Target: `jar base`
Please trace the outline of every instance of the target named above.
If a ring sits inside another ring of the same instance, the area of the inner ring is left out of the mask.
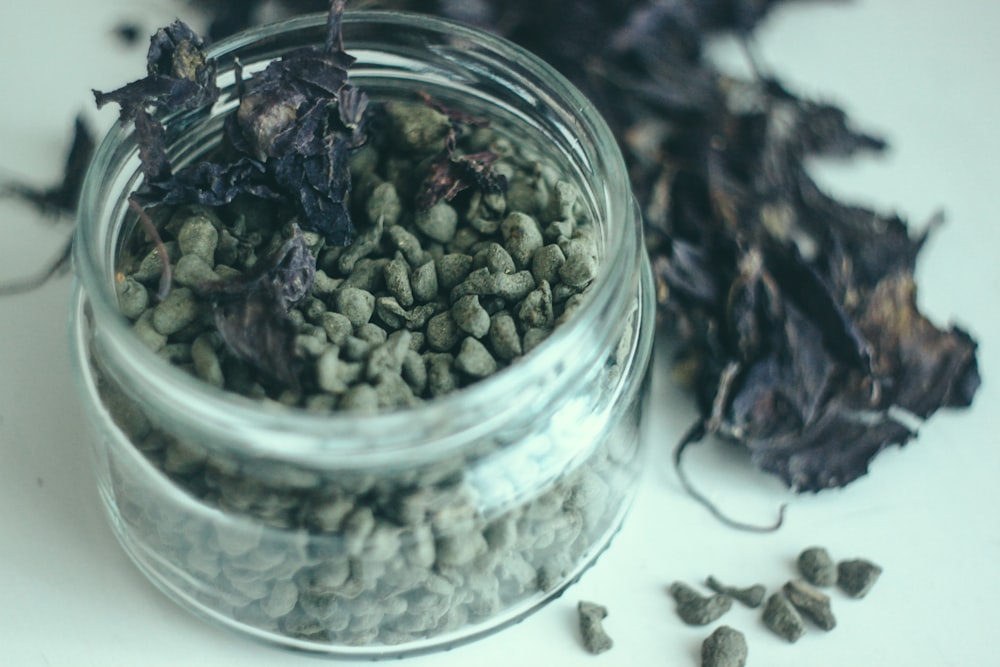
[[[102,504],[116,539],[135,566],[158,590],[184,610],[244,637],[270,645],[333,658],[377,660],[412,656],[450,650],[486,637],[521,622],[564,594],[592,567],[610,546],[622,526],[634,496],[627,499],[612,522],[605,536],[593,546],[593,552],[580,559],[575,568],[550,590],[529,598],[482,623],[420,641],[397,645],[376,645],[352,646],[299,639],[243,623],[202,603],[196,596],[177,586],[175,580],[184,580],[191,584],[190,577],[135,537],[119,510],[111,492],[101,487]]]

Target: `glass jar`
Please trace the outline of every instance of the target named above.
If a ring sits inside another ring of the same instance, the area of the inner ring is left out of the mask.
[[[596,230],[600,266],[578,310],[537,347],[494,376],[417,406],[376,414],[333,413],[322,415],[226,392],[194,378],[147,349],[117,308],[115,283],[118,254],[135,223],[125,199],[140,181],[138,152],[131,127],[115,126],[100,146],[84,185],[75,250],[77,281],[72,317],[72,344],[80,392],[93,426],[92,442],[99,490],[114,530],[127,553],[151,580],[182,605],[224,624],[278,644],[346,657],[377,657],[446,648],[509,625],[557,596],[593,562],[616,532],[628,507],[640,470],[640,436],[653,336],[653,285],[641,237],[641,223],[616,141],[593,107],[561,76],[527,52],[484,32],[428,17],[384,12],[358,12],[344,16],[345,47],[356,59],[350,79],[375,99],[411,98],[418,89],[447,104],[488,118],[517,141],[535,144],[575,180]],[[221,98],[212,108],[187,112],[165,121],[175,166],[200,158],[219,142],[224,117],[237,105],[233,68],[236,59],[250,73],[292,49],[325,40],[325,16],[312,16],[250,31],[214,46],[208,54],[218,60]]]

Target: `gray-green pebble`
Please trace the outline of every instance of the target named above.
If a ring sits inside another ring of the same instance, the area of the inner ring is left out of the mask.
[[[591,654],[599,654],[611,649],[613,645],[613,641],[603,627],[603,620],[608,614],[606,607],[589,601],[580,601],[577,606],[578,610],[578,620],[584,648]]]
[[[466,295],[456,300],[451,310],[452,316],[456,326],[464,332],[476,338],[483,338],[489,331],[491,322],[489,313],[480,304],[478,296],[474,295]]]
[[[669,592],[676,602],[676,611],[681,620],[690,625],[705,625],[714,621],[730,610],[732,603],[732,599],[725,595],[717,594],[706,596],[702,595],[689,586],[681,582],[674,582],[669,588]]]
[[[455,368],[469,376],[476,378],[484,378],[497,371],[497,363],[483,344],[471,336],[465,338],[462,342],[460,350],[455,359]]]
[[[856,598],[862,598],[866,596],[877,581],[882,572],[882,567],[868,560],[859,558],[845,560],[838,563],[837,568],[837,586],[850,596]]]
[[[337,311],[345,316],[355,328],[367,323],[374,312],[375,296],[366,290],[353,287],[342,288],[335,296]]]
[[[797,566],[804,579],[813,585],[823,587],[831,586],[836,583],[837,573],[835,563],[826,549],[822,547],[811,547],[802,551],[797,558]]]
[[[201,258],[210,266],[215,264],[215,253],[219,240],[219,234],[213,222],[207,216],[197,215],[189,218],[180,228],[177,238],[177,242],[182,255],[195,255]]]
[[[780,591],[772,594],[766,602],[762,615],[762,619],[766,627],[779,636],[791,643],[796,642],[805,632],[805,624],[800,614],[784,594]]]
[[[745,637],[742,633],[729,626],[723,625],[714,630],[702,643],[701,654],[701,667],[745,667],[748,655],[748,649]]]
[[[199,303],[190,288],[176,287],[169,292],[164,300],[157,305],[153,311],[152,318],[152,325],[159,333],[168,336],[190,325],[197,319],[201,311]]]
[[[793,606],[822,629],[828,631],[835,627],[836,621],[832,612],[830,598],[821,592],[813,588],[803,581],[789,581],[784,586],[782,590]]]

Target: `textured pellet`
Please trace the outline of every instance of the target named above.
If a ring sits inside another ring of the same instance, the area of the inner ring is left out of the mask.
[[[412,233],[405,228],[399,225],[393,225],[387,229],[386,234],[390,242],[405,258],[408,263],[412,266],[419,266],[427,262],[428,258],[422,247],[419,239]]]
[[[341,289],[336,295],[336,302],[337,310],[346,317],[354,327],[358,327],[368,322],[374,312],[375,302],[375,296],[366,290],[351,287]]]
[[[390,102],[384,106],[394,140],[405,150],[420,154],[436,153],[444,149],[446,138],[451,128],[450,120],[442,113],[426,105],[410,104]]]
[[[143,258],[135,271],[130,275],[141,282],[153,282],[159,280],[163,272],[163,264],[160,252],[156,248],[152,248]],[[170,261],[173,262],[179,258],[180,252],[176,242],[169,241],[164,243],[164,248]]]
[[[822,587],[834,585],[837,577],[836,565],[827,550],[821,547],[811,547],[802,551],[797,559],[798,568],[804,579],[813,585]]]
[[[181,330],[196,320],[200,311],[199,305],[192,291],[187,288],[180,287],[172,289],[164,300],[153,309],[152,322],[153,327],[160,333],[167,336]]]
[[[416,394],[422,394],[427,384],[427,369],[423,358],[415,350],[409,350],[403,359],[400,371],[403,378],[409,385]]]
[[[560,279],[566,284],[572,287],[582,287],[588,284],[595,276],[597,272],[598,263],[596,251],[590,238],[586,236],[578,236],[562,242],[560,245],[567,259],[559,269]]]
[[[792,643],[796,642],[805,632],[805,625],[799,613],[784,594],[780,592],[776,592],[769,597],[765,606],[762,616],[763,623],[774,633]]]
[[[509,313],[501,312],[491,318],[488,340],[494,355],[498,358],[508,362],[522,353],[522,347],[516,324],[513,318]]]
[[[437,259],[435,263],[437,274],[437,279],[440,289],[450,291],[464,281],[469,274],[473,262],[473,258],[465,254],[457,253],[451,253],[444,255]]]
[[[550,285],[555,283],[559,278],[559,271],[566,260],[565,256],[561,248],[555,244],[548,244],[538,249],[534,254],[532,258],[531,271],[536,283],[540,284],[543,281],[547,281]]]
[[[176,284],[188,287],[199,293],[212,283],[219,281],[221,277],[200,255],[190,254],[180,258],[173,270],[173,280]]]
[[[320,355],[316,362],[316,369],[317,383],[323,391],[338,394],[346,392],[351,384],[361,376],[361,364],[356,362],[350,362],[340,359],[338,347],[330,346]]]
[[[434,351],[441,352],[449,351],[457,344],[461,337],[461,333],[454,319],[450,310],[434,316],[427,322],[426,341],[429,348]]]
[[[454,208],[443,200],[425,211],[418,211],[414,216],[414,225],[422,232],[433,240],[442,243],[448,243],[454,239],[458,223],[458,215]]]
[[[376,297],[374,316],[387,327],[394,329],[399,329],[407,325],[411,317],[411,313],[401,306],[395,297],[388,296]]]
[[[457,389],[459,385],[459,380],[453,369],[454,358],[449,353],[426,355],[428,390],[431,396],[441,396]]]
[[[497,243],[490,243],[483,253],[484,264],[490,273],[511,273],[516,272],[517,268],[513,259],[510,254],[504,247]]]
[[[325,332],[329,341],[335,345],[343,345],[348,336],[352,334],[354,326],[348,317],[338,312],[327,311],[322,314],[319,319],[319,323]]]
[[[728,626],[723,625],[716,629],[703,642],[701,652],[701,667],[744,667],[747,661],[748,649],[745,637],[742,633]]]
[[[704,596],[685,584],[676,581],[669,588],[669,592],[676,602],[676,611],[681,620],[690,625],[705,625],[718,619],[731,608],[732,600],[727,596],[718,594]]]
[[[377,411],[379,404],[379,397],[375,388],[367,384],[358,384],[353,386],[344,393],[339,404],[344,410],[355,410],[361,412],[366,412],[373,413]]]
[[[726,595],[750,608],[758,608],[763,602],[766,594],[766,590],[765,586],[759,584],[746,587],[737,587],[724,585],[713,576],[709,576],[706,580],[706,586],[717,593]]]
[[[295,607],[298,600],[298,588],[292,581],[278,581],[266,599],[262,601],[262,609],[269,617],[277,619],[283,617],[291,612]]]
[[[125,277],[124,279],[116,283],[116,287],[119,307],[123,315],[128,318],[134,320],[140,317],[145,311],[149,303],[149,296],[148,292],[144,286],[132,277]]]
[[[384,227],[383,218],[378,218],[371,228],[365,230],[354,238],[349,246],[343,249],[338,260],[338,267],[341,272],[352,273],[358,266],[361,260],[369,257],[379,251]]]
[[[865,559],[850,559],[839,562],[837,566],[837,586],[853,598],[862,598],[867,595],[878,579],[882,571],[880,566]]]
[[[183,224],[178,233],[177,242],[182,255],[195,255],[201,258],[210,266],[215,264],[215,253],[219,238],[218,230],[209,218],[200,215],[191,218]]]
[[[517,315],[524,328],[549,329],[553,326],[554,320],[552,292],[548,282],[543,280],[536,289],[527,294],[517,308]]]
[[[381,221],[386,228],[397,224],[402,211],[402,206],[395,186],[390,182],[383,182],[374,188],[366,203],[366,212],[369,220],[373,225]]]
[[[321,269],[317,269],[314,279],[312,289],[313,294],[323,296],[327,296],[335,292],[343,282],[342,279],[331,278],[326,272]]]
[[[527,214],[514,211],[501,222],[500,230],[504,239],[504,246],[510,255],[519,270],[529,266],[534,252],[543,246],[543,240],[540,228],[536,220]]]
[[[782,590],[793,606],[823,630],[832,630],[837,624],[831,608],[830,598],[821,592],[800,581],[789,581],[784,586]]]
[[[469,563],[478,556],[486,552],[488,548],[485,538],[478,532],[441,537],[436,542],[436,561],[439,567],[460,566]]]
[[[405,308],[412,306],[414,302],[414,297],[409,274],[410,273],[409,266],[404,259],[398,258],[392,260],[386,265],[384,275],[386,287],[399,304]]]
[[[455,356],[455,365],[456,369],[467,375],[477,378],[487,377],[497,370],[497,363],[483,344],[473,337],[466,337],[462,342],[459,353]]]
[[[368,379],[374,379],[384,374],[400,374],[403,362],[410,347],[411,333],[404,329],[389,334],[383,343],[374,348],[370,353],[368,358],[366,372]]]
[[[468,295],[458,299],[452,307],[451,314],[456,325],[461,331],[480,339],[488,333],[490,326],[490,315],[481,305],[476,295]]]
[[[385,329],[372,322],[367,322],[355,328],[354,336],[364,341],[374,348],[383,344],[386,342],[388,335]]]
[[[386,410],[415,404],[417,400],[408,384],[399,375],[390,373],[382,373],[378,377],[374,385],[378,399],[378,408]]]
[[[579,190],[573,183],[563,180],[559,180],[552,187],[549,194],[549,198],[541,218],[547,222],[554,221],[571,221],[575,219],[574,207],[579,197]]]
[[[613,641],[603,628],[603,619],[607,617],[608,611],[604,606],[588,601],[579,601],[578,606],[578,620],[584,647],[589,653],[600,654],[612,648]]]
[[[214,338],[211,334],[203,334],[195,339],[191,346],[191,356],[195,371],[198,376],[210,384],[220,388],[224,386],[224,378],[219,359],[215,349]]]
[[[437,270],[433,261],[429,261],[422,264],[413,269],[410,278],[410,285],[412,297],[416,303],[425,303],[432,300],[437,296],[438,290],[438,285]]]

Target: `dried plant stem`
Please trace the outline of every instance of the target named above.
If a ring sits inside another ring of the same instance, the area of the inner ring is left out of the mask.
[[[696,501],[708,509],[710,513],[726,526],[743,531],[764,533],[775,532],[782,526],[787,505],[785,502],[779,507],[777,520],[772,524],[764,526],[746,523],[734,519],[728,516],[716,505],[692,485],[682,465],[682,455],[688,445],[699,442],[707,433],[706,424],[703,419],[699,419],[684,435],[677,445],[674,451],[674,465],[679,479],[686,492]]]
[[[159,301],[165,299],[170,290],[172,278],[172,272],[168,252],[152,220],[133,195],[128,198],[130,208],[137,214],[140,222],[152,241],[160,259],[162,267],[160,280],[156,296]]]

